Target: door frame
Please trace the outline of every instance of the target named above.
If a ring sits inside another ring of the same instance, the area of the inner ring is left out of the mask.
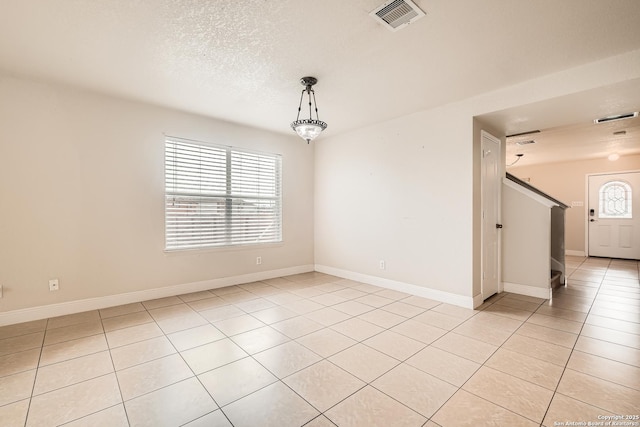
[[[585,175],[585,180],[584,223],[584,234],[585,238],[584,245],[584,253],[586,257],[589,257],[589,209],[588,205],[589,197],[589,177],[594,176],[613,175],[629,173],[640,173],[640,169],[635,170],[612,171],[593,173],[589,173]]]
[[[484,162],[483,145],[482,141],[486,137],[497,144],[498,158],[497,165],[498,167],[496,185],[497,207],[496,218],[497,224],[501,224],[502,219],[502,179],[504,175],[504,166],[503,168],[504,159],[502,153],[502,141],[485,130],[481,130],[480,141],[480,148],[481,154],[480,159],[481,163],[480,184],[480,211],[482,216],[484,209],[484,192],[485,184],[483,176]],[[486,299],[484,289],[484,282],[485,238],[485,234],[483,217],[481,218],[480,237],[481,241],[480,256],[480,293],[483,301]],[[504,289],[502,281],[502,257],[501,253],[502,239],[501,233],[498,233],[497,244],[497,293],[502,293]]]

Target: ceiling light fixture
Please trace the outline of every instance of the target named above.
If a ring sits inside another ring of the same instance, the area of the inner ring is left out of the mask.
[[[621,156],[617,153],[613,153],[609,155],[608,158],[609,161],[615,161],[619,159],[620,157]]]
[[[516,158],[512,163],[505,165],[508,167],[510,167],[516,164],[524,155],[523,153],[519,153],[515,155],[516,157]]]
[[[297,117],[295,121],[291,123],[291,127],[299,136],[307,141],[307,143],[319,136],[321,132],[327,128],[327,124],[324,122],[319,120],[317,106],[315,98],[315,93],[312,87],[317,83],[317,79],[314,77],[303,77],[300,81],[305,88],[302,91]],[[309,119],[304,119],[300,120],[300,116],[302,105],[302,103],[305,93],[307,93],[309,109]],[[312,112],[315,109],[316,120],[312,118]]]

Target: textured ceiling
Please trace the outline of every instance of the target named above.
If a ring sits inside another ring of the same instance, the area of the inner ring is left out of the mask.
[[[326,134],[335,134],[482,93],[539,76],[640,48],[640,2],[636,0],[480,0],[414,0],[428,16],[393,34],[367,15],[383,1],[377,0],[145,0],[0,0],[0,70],[77,86],[281,132],[291,132],[288,125],[295,117],[300,89],[299,78],[310,74],[320,79],[316,89],[320,118],[329,124]]]

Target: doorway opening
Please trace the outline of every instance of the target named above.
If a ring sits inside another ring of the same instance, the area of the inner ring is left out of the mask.
[[[588,203],[586,227],[587,255],[601,257],[640,260],[640,171],[599,174],[591,174],[587,176],[587,197]]]

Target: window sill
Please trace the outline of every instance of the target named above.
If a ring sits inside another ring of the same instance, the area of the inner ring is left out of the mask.
[[[261,249],[278,248],[286,246],[284,240],[280,242],[264,243],[257,243],[236,245],[209,247],[190,248],[180,249],[164,249],[163,252],[168,256],[193,255],[197,255],[206,253],[227,252],[245,251]]]

